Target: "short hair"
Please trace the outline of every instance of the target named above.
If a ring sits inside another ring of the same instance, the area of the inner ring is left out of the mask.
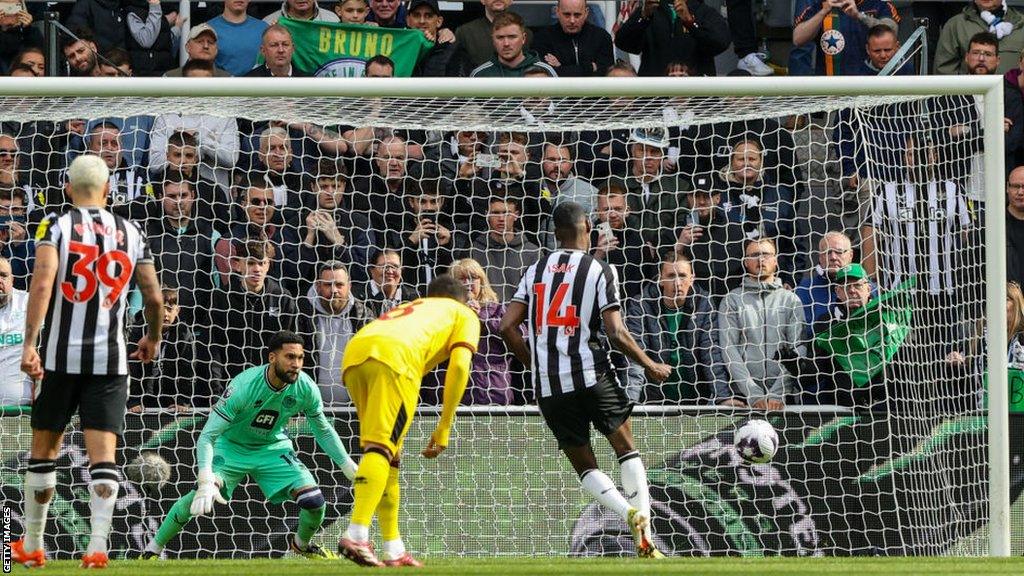
[[[23,187],[14,185],[8,185],[0,185],[0,199],[6,199],[12,202],[16,199],[20,199],[23,205],[27,205],[27,196]]]
[[[270,126],[262,131],[259,136],[259,150],[262,151],[272,136],[277,136],[285,138],[290,144],[290,134],[285,128],[278,126]]]
[[[547,68],[543,66],[537,65],[530,65],[524,72],[524,76],[535,76],[554,77],[551,71]]]
[[[191,178],[180,170],[176,168],[169,168],[162,171],[159,182],[162,188],[169,184],[178,185],[184,185],[188,187],[191,192],[195,193],[195,185]]]
[[[678,250],[671,249],[664,252],[661,256],[661,260],[659,266],[659,275],[660,273],[660,268],[667,264],[685,263],[692,268],[693,264],[692,260],[684,253]]]
[[[523,18],[514,12],[506,10],[505,12],[500,13],[495,16],[492,22],[491,29],[492,33],[501,28],[512,25],[518,26],[523,34],[526,34],[526,26]]]
[[[292,37],[291,32],[287,28],[280,24],[275,23],[267,27],[263,32],[261,36],[261,44],[265,41],[268,35],[274,32],[286,34],[290,39]]]
[[[604,71],[605,77],[614,71],[619,71],[626,72],[635,76],[637,74],[636,70],[630,62],[622,59],[618,59]]]
[[[394,61],[388,57],[382,54],[378,54],[369,59],[365,62],[365,66],[364,70],[369,68],[372,63],[379,66],[388,67],[392,69],[393,74],[396,68]]]
[[[623,182],[616,180],[609,180],[600,186],[597,192],[597,196],[609,197],[614,196],[620,196],[624,197],[627,196],[627,190]]]
[[[852,241],[847,234],[841,231],[833,230],[827,232],[823,235],[819,241],[818,245],[820,251],[822,246],[827,246],[827,241],[831,238],[839,238],[852,247]]]
[[[763,236],[765,237],[751,238],[747,239],[744,245],[744,255],[747,249],[752,245],[757,244],[767,244],[771,246],[775,250],[777,255],[777,249],[776,242],[771,237]]]
[[[102,65],[118,67],[127,65],[127,66],[131,67],[131,58],[127,51],[120,48],[114,47],[109,49],[102,54],[103,59],[99,60],[98,64]]]
[[[239,243],[236,247],[235,255],[237,258],[248,259],[264,260],[272,258],[274,254],[274,249],[269,240],[263,239],[250,239]]]
[[[235,186],[235,193],[239,200],[244,200],[244,195],[248,194],[248,191],[254,188],[263,190],[272,189],[273,187],[266,173],[258,170],[249,170],[241,174]]]
[[[489,198],[488,205],[498,202],[513,206],[516,213],[521,213],[521,200],[511,195],[494,194]]]
[[[401,263],[401,252],[390,248],[384,248],[376,251],[370,261],[375,267],[378,263],[384,257],[388,255],[396,255]]]
[[[898,38],[897,31],[885,24],[876,24],[869,29],[867,33],[866,40],[870,40],[874,38],[879,38],[888,35],[892,35]]]
[[[196,136],[192,131],[180,130],[175,130],[168,138],[168,147],[173,146],[181,148],[186,147],[198,147],[198,142]]]
[[[999,39],[994,33],[985,31],[974,34],[969,40],[968,49],[972,45],[976,44],[994,47],[998,56],[999,44]]]
[[[351,278],[347,267],[343,262],[336,260],[330,260],[321,264],[317,269],[317,273],[316,278],[319,280],[323,273],[328,271],[341,270],[345,272],[347,278]]]
[[[467,301],[468,297],[466,288],[454,276],[447,274],[443,274],[433,279],[427,287],[427,297],[441,297],[450,298],[462,302]]]
[[[164,285],[161,289],[164,305],[174,306],[178,304],[179,296],[178,288],[173,286]]]
[[[267,344],[267,350],[268,354],[273,353],[281,349],[286,345],[293,344],[297,344],[304,347],[305,343],[302,337],[292,331],[282,330],[272,335]]]
[[[514,143],[524,146],[529,146],[529,138],[527,134],[523,132],[500,132],[497,137],[496,144],[498,145]]]
[[[664,74],[667,75],[674,70],[678,68],[682,69],[688,76],[692,70],[689,64],[683,61],[679,60],[672,60],[667,63],[664,70]]]
[[[214,73],[215,68],[212,61],[204,60],[191,59],[182,66],[181,73],[183,77],[194,71],[203,71],[205,72]]]
[[[63,42],[61,48],[62,53],[79,41],[90,42],[95,44],[95,35],[92,29],[86,26],[75,26],[70,29],[71,35],[64,35]]]
[[[577,233],[579,229],[580,224],[587,222],[588,214],[581,204],[573,201],[567,201],[558,204],[552,211],[552,220],[554,225],[556,238],[562,238]]]
[[[322,158],[318,164],[314,179],[314,182],[323,179],[328,179],[339,180],[347,182],[348,178],[347,170],[342,162],[326,158]]]
[[[415,186],[410,197],[421,196],[425,195],[443,197],[440,178],[421,178],[416,180],[415,181]]]
[[[67,171],[67,180],[72,189],[88,192],[100,191],[109,182],[110,172],[106,164],[99,156],[91,154],[83,154],[73,160]]]

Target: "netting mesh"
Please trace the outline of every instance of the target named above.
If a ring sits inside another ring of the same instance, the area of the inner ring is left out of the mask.
[[[986,552],[987,465],[984,406],[984,298],[981,112],[974,97],[810,97],[546,98],[0,98],[0,254],[12,261],[15,289],[25,290],[32,263],[32,235],[43,214],[64,209],[64,168],[85,150],[101,155],[112,169],[110,209],[135,219],[147,234],[164,286],[175,290],[160,360],[150,366],[134,365],[123,464],[154,452],[170,463],[169,484],[158,472],[129,474],[111,541],[116,554],[138,553],[176,499],[194,486],[194,443],[209,407],[233,375],[264,360],[264,341],[277,329],[293,329],[307,338],[308,363],[343,439],[358,454],[357,425],[338,370],[348,337],[366,321],[421,293],[431,278],[451,270],[472,289],[484,332],[451,451],[438,463],[404,459],[402,528],[409,548],[437,555],[612,555],[633,553],[626,526],[585,498],[534,408],[528,377],[497,336],[498,321],[525,268],[555,245],[550,213],[560,201],[577,200],[593,213],[593,254],[617,268],[627,327],[644,350],[675,369],[666,384],[647,382],[641,369],[616,356],[616,374],[637,406],[634,431],[651,479],[657,544],[668,554],[821,555],[980,554]],[[172,557],[280,555],[297,523],[294,505],[269,505],[255,484],[245,484],[213,520],[193,521],[167,549]],[[86,517],[80,438],[73,436],[57,465],[66,469],[45,544],[58,558],[84,549],[84,535],[70,519]],[[300,454],[331,502],[324,541],[336,539],[352,504],[347,482],[297,421],[292,428]],[[29,436],[26,416],[14,407],[0,421],[5,501],[18,511]],[[733,428],[753,413],[786,406],[768,415],[783,442],[770,464],[745,465],[731,445]],[[444,373],[424,377],[420,414],[407,443],[417,448],[432,428]],[[12,406],[26,403],[24,382],[11,371],[1,396]],[[1012,452],[1020,457],[1021,421],[1013,420]],[[134,317],[130,340],[142,336],[141,316]],[[603,468],[614,471],[609,452],[599,448]]]

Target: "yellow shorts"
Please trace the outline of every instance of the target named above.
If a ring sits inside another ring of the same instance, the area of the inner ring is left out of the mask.
[[[343,380],[356,409],[360,427],[360,444],[362,448],[368,443],[377,443],[388,447],[393,456],[398,456],[411,423],[418,402],[419,390],[419,382],[397,373],[380,361],[371,358],[360,364],[349,367],[344,371]]]

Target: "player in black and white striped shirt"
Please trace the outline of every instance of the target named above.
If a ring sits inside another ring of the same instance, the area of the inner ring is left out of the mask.
[[[12,544],[13,560],[28,566],[44,565],[43,535],[50,499],[56,484],[55,463],[66,426],[78,411],[90,465],[91,537],[81,566],[104,568],[107,564],[107,541],[121,478],[115,464],[116,440],[123,430],[128,387],[124,319],[130,282],[134,280],[143,296],[148,330],[132,357],[148,363],[158,351],[164,309],[159,285],[144,235],[135,224],[104,210],[109,188],[109,170],[101,158],[88,154],[74,160],[68,170],[67,192],[75,205],[62,215],[50,214],[37,227],[35,263],[30,289],[21,369],[35,380],[41,380],[33,402],[31,454],[24,483],[26,538]],[[42,359],[35,348],[42,332]]]
[[[591,225],[586,211],[578,203],[566,202],[555,207],[552,216],[559,248],[527,269],[501,323],[501,334],[517,358],[530,368],[541,413],[578,474],[583,488],[626,521],[635,539],[639,557],[663,557],[654,545],[650,531],[650,499],[644,465],[634,446],[629,419],[632,407],[608,359],[609,349],[600,336],[603,328],[608,341],[632,360],[643,366],[649,379],[660,383],[670,374],[670,366],[653,362],[637,345],[626,329],[619,309],[618,282],[613,268],[589,255]],[[625,498],[606,474],[598,469],[590,438],[591,424],[609,440],[620,462]],[[530,344],[523,339],[519,326],[526,320]]]

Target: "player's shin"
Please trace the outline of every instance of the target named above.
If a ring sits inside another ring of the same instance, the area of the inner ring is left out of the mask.
[[[174,504],[161,524],[154,538],[147,547],[147,551],[153,552],[159,554],[163,549],[184,527],[192,518],[190,510],[196,491],[194,490],[186,494]]]
[[[295,537],[295,543],[301,549],[306,549],[315,534],[321,527],[325,516],[326,506],[324,497],[320,489],[316,487],[311,487],[299,491],[296,497],[296,502],[300,508],[298,528]]]
[[[350,525],[344,537],[357,542],[366,542],[369,538],[369,525],[385,489],[390,468],[390,458],[380,451],[371,448],[366,451],[361,458],[354,482],[354,505]]]
[[[584,470],[580,475],[581,486],[600,503],[607,508],[620,516],[623,520],[627,520],[631,507],[612,481],[603,471],[596,469]]]
[[[43,548],[43,538],[49,507],[56,484],[55,462],[51,460],[37,459],[30,459],[24,481],[24,490],[25,532],[24,547],[27,552],[32,552]]]
[[[633,451],[623,455],[619,459],[622,486],[627,500],[632,507],[636,508],[646,516],[650,518],[650,499],[645,467],[638,451]]]
[[[91,536],[86,553],[107,552],[107,541],[111,526],[119,489],[120,475],[114,462],[101,462],[90,465],[90,474],[92,479],[88,487],[90,498],[90,516]]]
[[[399,468],[397,463],[393,462],[389,471],[386,487],[376,511],[381,532],[383,559],[388,560],[399,559],[406,551],[399,530],[400,489],[399,480]]]

